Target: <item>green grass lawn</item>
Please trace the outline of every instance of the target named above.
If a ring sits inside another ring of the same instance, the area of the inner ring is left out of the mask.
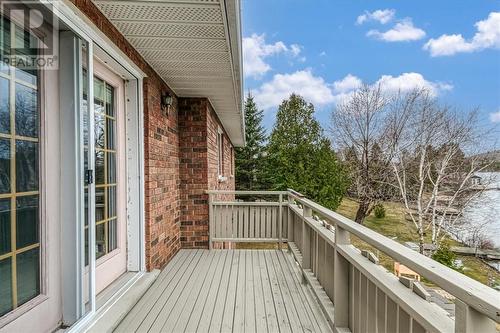
[[[418,243],[418,235],[415,227],[412,222],[406,220],[403,208],[399,203],[387,202],[383,204],[386,209],[386,217],[378,219],[372,214],[366,218],[364,225],[369,228],[385,236],[393,239],[401,243],[408,241]],[[481,259],[470,256],[457,256],[457,259],[461,259],[464,265],[463,274],[468,276],[484,284],[488,284],[488,281],[495,281],[500,285],[500,273],[486,264]],[[337,212],[349,218],[354,219],[357,208],[357,203],[351,199],[345,198],[337,210]],[[382,253],[378,253],[381,264],[390,271],[393,271],[393,259]],[[377,250],[357,238],[353,238],[352,243],[359,248],[370,250],[377,255]],[[451,245],[459,245],[456,241],[450,240]],[[425,241],[431,242],[428,234]]]

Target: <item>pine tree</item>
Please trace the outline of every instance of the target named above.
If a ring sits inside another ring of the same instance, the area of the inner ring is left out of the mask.
[[[326,138],[320,125],[314,117],[314,106],[298,95],[292,94],[288,100],[283,101],[278,110],[275,124],[269,139],[267,164],[266,169],[268,178],[274,190],[284,190],[291,188],[298,191],[319,203],[331,209],[337,208],[346,190],[347,182],[344,172],[336,157],[336,155],[332,149],[330,141]]]
[[[263,116],[263,111],[258,109],[253,97],[250,92],[246,99],[244,108],[245,112],[246,142],[246,146],[241,148],[236,148],[235,152],[236,168],[236,188],[239,190],[268,190],[267,185],[264,179],[264,165],[265,153],[264,155],[266,137],[265,130],[262,124]]]

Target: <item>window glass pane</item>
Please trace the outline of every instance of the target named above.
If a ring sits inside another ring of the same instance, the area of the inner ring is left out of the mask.
[[[31,299],[40,293],[39,264],[39,248],[36,248],[17,255],[17,281],[18,305],[20,305]]]
[[[118,220],[114,219],[108,222],[108,252],[110,252],[116,249],[117,247],[117,221]]]
[[[31,196],[19,197],[16,200],[17,204],[16,211],[16,224],[17,246],[18,250],[24,247],[38,243],[39,239],[39,225],[38,202],[38,195]]]
[[[105,189],[103,188],[96,188],[95,191],[96,196],[95,201],[95,217],[96,223],[105,219]]]
[[[106,148],[110,150],[114,150],[116,149],[115,144],[115,122],[113,119],[107,118],[106,121]]]
[[[84,244],[85,252],[84,254],[85,258],[85,266],[87,266],[89,262],[88,263],[89,255],[89,251],[88,247],[89,243],[88,244],[89,234],[89,228],[85,228],[84,230],[85,236],[85,246]]]
[[[114,88],[111,86],[107,84],[106,85],[106,114],[109,116],[113,117],[115,116],[114,103]]]
[[[105,163],[104,159],[105,155],[105,153],[106,152],[97,150],[95,154],[95,183],[98,185],[104,184],[105,180],[104,169]]]
[[[4,63],[1,60],[0,62],[0,73],[2,73],[8,75],[9,73],[9,66]],[[0,43],[1,45],[1,40]],[[3,52],[2,53],[3,55]]]
[[[11,251],[11,220],[10,218],[11,214],[10,203],[10,199],[1,199],[0,202],[0,255],[4,254]]]
[[[106,223],[103,223],[96,226],[96,259],[102,256],[106,253],[105,232],[105,227]]]
[[[83,70],[83,84],[83,98],[82,108],[83,118],[83,134],[84,146],[88,146],[89,126],[89,118],[87,104],[87,74],[86,70]]]
[[[5,78],[0,77],[0,133],[10,133],[10,105],[9,100],[10,94],[9,81]]]
[[[105,117],[103,114],[99,113],[95,113],[95,144],[96,148],[105,148],[105,123],[106,125]]]
[[[0,193],[10,193],[11,189],[10,188],[10,166],[11,160],[10,141],[6,139],[0,139]]]
[[[108,204],[108,218],[116,217],[117,213],[116,212],[116,186],[110,186],[108,189],[108,198],[107,196]]]
[[[104,103],[103,103],[105,99],[104,86],[104,82],[98,78],[94,78],[94,95],[95,103],[100,105],[100,109],[97,109],[97,105],[96,108],[96,112],[100,112],[104,113]]]
[[[38,144],[39,143],[21,140],[16,140],[16,186],[17,192],[25,192],[38,190]]]
[[[111,152],[107,152],[107,175],[108,179],[107,182],[108,184],[112,184],[116,183],[116,153]]]
[[[12,274],[11,270],[12,266],[11,258],[7,258],[0,261],[0,316],[6,313],[11,311],[13,307],[12,300]]]
[[[88,188],[85,188],[84,191],[84,225],[87,226],[89,221],[87,220],[89,219],[88,214],[88,206],[89,202],[88,193]]]
[[[0,37],[0,51],[2,55],[9,55],[10,53],[10,44],[11,40],[10,27],[10,21],[5,17],[0,17],[1,21],[0,22],[0,27],[2,31],[0,33],[2,34]]]
[[[15,116],[16,134],[21,136],[32,137],[38,137],[38,110],[37,91],[33,89],[20,84],[16,84],[15,93]]]
[[[15,72],[16,79],[21,80],[28,83],[32,85],[37,85],[37,82],[38,74],[36,70],[32,70],[22,69],[16,68],[16,74]]]

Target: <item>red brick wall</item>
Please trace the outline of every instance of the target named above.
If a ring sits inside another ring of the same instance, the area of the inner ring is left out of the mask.
[[[227,179],[223,182],[218,182],[218,163],[217,140],[217,135],[219,128],[224,130],[213,108],[209,104],[208,115],[207,130],[208,154],[208,188],[211,190],[235,190],[235,181],[234,176],[230,174],[231,164],[234,163],[231,151],[232,145],[226,133],[224,131],[223,144],[224,153],[223,168],[223,175]]]
[[[163,268],[180,248],[180,197],[179,156],[179,134],[177,108],[177,98],[174,102],[167,117],[162,113],[160,100],[161,94],[164,90],[164,83],[155,78],[146,78],[144,85],[144,108],[145,162],[145,213],[146,257],[148,270],[155,268]]]
[[[75,5],[80,10],[124,52],[147,76],[144,82],[145,185],[146,264],[147,269],[163,268],[181,247],[192,248],[208,248],[208,209],[206,189],[234,189],[234,178],[229,177],[231,143],[225,135],[225,168],[228,178],[226,182],[220,184],[217,179],[217,157],[216,134],[220,122],[207,99],[177,99],[174,93],[132,46],[90,0],[71,0]],[[174,98],[174,104],[167,117],[161,113],[160,95],[168,91]]]
[[[203,98],[180,98],[179,103],[179,120],[181,199],[181,243],[183,248],[208,248],[208,200],[207,189],[234,189],[234,178],[227,173],[227,180],[219,183],[217,168],[217,131],[221,124],[208,100]],[[224,134],[225,164],[224,170],[230,171],[231,142],[228,137]]]

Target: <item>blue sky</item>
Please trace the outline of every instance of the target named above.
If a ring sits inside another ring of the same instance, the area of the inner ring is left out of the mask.
[[[500,1],[471,0],[405,1],[316,0],[242,0],[245,93],[252,91],[260,108],[265,110],[265,124],[268,129],[272,127],[276,107],[283,98],[293,92],[301,94],[316,106],[318,120],[326,127],[331,109],[357,87],[361,81],[369,83],[380,82],[388,89],[409,89],[416,86],[425,86],[432,90],[439,99],[463,109],[480,107],[482,121],[485,125],[500,124]]]

